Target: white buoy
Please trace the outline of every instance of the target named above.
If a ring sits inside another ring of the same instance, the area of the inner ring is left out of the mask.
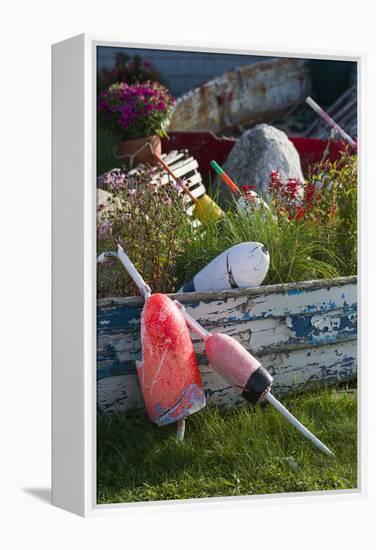
[[[240,212],[245,210],[249,212],[253,212],[253,209],[258,209],[262,207],[269,210],[269,206],[256,192],[252,191],[247,191],[248,193],[240,197],[237,201],[237,207]]]
[[[263,244],[256,242],[245,242],[233,246],[216,257],[179,290],[178,292],[187,292],[194,291],[199,292],[228,290],[234,288],[240,288],[257,287],[261,285],[269,269],[270,257],[266,248]]]

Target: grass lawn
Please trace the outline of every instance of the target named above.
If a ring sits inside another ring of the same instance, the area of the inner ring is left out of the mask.
[[[209,407],[187,419],[185,442],[176,442],[174,426],[158,428],[150,422],[144,413],[116,413],[112,417],[98,417],[98,461],[97,468],[98,504],[107,503],[192,498],[218,496],[230,496],[320,490],[348,489],[357,487],[357,409],[356,390],[346,390],[337,388],[283,400],[293,414],[335,453],[335,458],[324,456],[276,411],[270,406],[236,408],[224,413]]]

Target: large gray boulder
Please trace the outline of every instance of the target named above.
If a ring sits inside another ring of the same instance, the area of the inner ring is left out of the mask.
[[[245,185],[255,185],[255,191],[267,199],[268,193],[268,187],[271,172],[276,170],[280,172],[282,182],[286,182],[288,178],[296,178],[303,183],[304,179],[301,167],[299,155],[295,147],[285,133],[267,124],[260,124],[242,134],[229,154],[223,168],[228,175],[240,186]],[[220,187],[220,203],[225,204],[232,200],[230,191],[223,183]]]

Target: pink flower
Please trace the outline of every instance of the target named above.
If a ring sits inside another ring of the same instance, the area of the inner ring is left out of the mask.
[[[104,238],[111,234],[112,232],[112,226],[110,221],[109,220],[105,220],[101,222],[98,227],[98,235],[100,238]]]

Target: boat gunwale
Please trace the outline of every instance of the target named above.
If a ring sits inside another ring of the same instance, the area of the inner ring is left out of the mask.
[[[339,287],[351,284],[357,284],[357,275],[340,277],[325,279],[318,279],[289,283],[283,283],[270,285],[266,285],[255,288],[250,287],[246,288],[217,291],[174,293],[165,293],[172,299],[177,299],[182,303],[192,303],[192,301],[212,301],[223,300],[228,298],[249,297],[256,297],[262,295],[285,293],[292,291],[312,291],[321,288]],[[133,296],[117,297],[111,297],[101,298],[97,299],[97,309],[104,309],[119,306],[142,306],[145,300],[140,296]]]

